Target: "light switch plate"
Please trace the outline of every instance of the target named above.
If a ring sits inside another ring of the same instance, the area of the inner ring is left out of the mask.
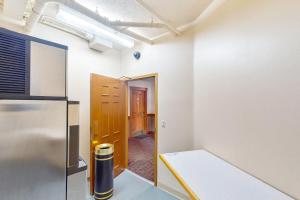
[[[166,121],[162,120],[161,123],[162,128],[166,128]]]

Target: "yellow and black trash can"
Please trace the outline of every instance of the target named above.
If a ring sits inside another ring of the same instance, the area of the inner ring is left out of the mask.
[[[96,146],[95,149],[95,181],[94,194],[94,198],[97,200],[105,200],[111,198],[113,194],[113,176],[114,178],[113,171],[114,167],[113,158],[114,149],[112,144],[105,143],[107,144],[101,144]]]

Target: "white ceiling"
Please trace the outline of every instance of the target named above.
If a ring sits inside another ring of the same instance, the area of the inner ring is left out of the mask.
[[[143,0],[144,2],[163,18],[169,22],[173,26],[177,28],[190,23],[194,21],[208,6],[213,0]],[[152,14],[146,10],[135,0],[83,0],[96,6],[97,4],[98,11],[102,16],[107,17],[111,20],[131,21],[136,22],[162,22]],[[34,0],[4,0],[3,12],[6,15],[16,20],[21,20],[26,10],[26,4],[27,6],[27,11],[31,1],[34,3]],[[169,31],[163,28],[129,28],[130,30],[150,39],[154,38]],[[54,8],[49,6],[48,11]],[[0,0],[0,7],[2,1]]]
[[[162,17],[175,27],[179,27],[190,23],[196,19],[208,6],[213,0],[144,0],[144,2],[154,10]],[[151,14],[140,5],[134,0],[85,0],[98,6],[98,10],[101,15],[107,17],[112,20],[119,20],[139,22],[160,22],[156,17]],[[166,30],[161,28],[160,29],[146,28],[129,28],[133,31],[149,38],[156,37],[166,32]]]

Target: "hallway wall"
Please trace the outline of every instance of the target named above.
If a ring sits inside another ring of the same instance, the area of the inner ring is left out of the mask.
[[[148,79],[133,80],[128,82],[128,87],[132,87],[136,87],[147,88],[147,113],[155,113],[155,79],[153,78],[146,78]],[[128,89],[129,93],[128,94],[128,116],[130,116],[130,92],[129,88]]]

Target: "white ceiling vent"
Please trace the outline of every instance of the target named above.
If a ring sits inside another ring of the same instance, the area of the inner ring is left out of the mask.
[[[94,38],[89,41],[89,47],[92,49],[102,52],[109,50],[107,49],[112,49],[113,47],[113,43],[111,41],[105,40],[101,38],[97,37],[92,37]]]

